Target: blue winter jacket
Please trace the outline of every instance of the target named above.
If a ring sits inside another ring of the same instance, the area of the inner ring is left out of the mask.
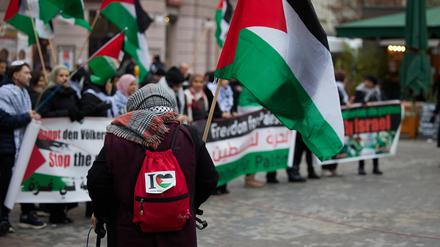
[[[15,155],[16,149],[14,139],[14,129],[24,128],[26,125],[30,123],[31,119],[28,113],[21,114],[17,115],[11,115],[0,108],[0,155],[9,154]]]

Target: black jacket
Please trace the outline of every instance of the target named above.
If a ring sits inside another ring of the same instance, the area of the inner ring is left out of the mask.
[[[108,246],[155,246],[159,247],[176,246],[182,246],[189,247],[196,246],[195,231],[195,224],[193,219],[180,231],[164,233],[140,234],[132,222],[134,189],[140,167],[145,159],[145,147],[108,133],[103,148],[90,169],[87,177],[89,194],[92,200],[96,217],[107,222],[108,238]],[[177,133],[173,152],[181,167],[185,177],[189,193],[192,200],[193,209],[198,209],[209,197],[217,185],[218,175],[210,156],[196,130],[189,127],[180,127]],[[177,126],[173,124],[169,124],[170,132],[166,136],[157,150],[165,150],[171,147],[172,134]]]
[[[112,105],[108,103],[103,101],[94,95],[89,93],[83,93],[81,100],[81,106],[82,111],[84,114],[84,116],[99,117],[107,117],[107,113],[108,109],[111,109]],[[87,87],[97,92],[102,92],[102,89],[96,86],[92,85],[91,85]]]
[[[40,102],[41,107],[37,110],[43,118],[69,117],[70,117],[71,121],[79,121],[83,119],[83,115],[80,110],[80,101],[76,93],[73,89],[69,87],[55,86],[45,91],[42,96]]]
[[[0,109],[0,154],[8,154],[15,155],[16,149],[14,139],[14,130],[17,129],[22,128],[26,126],[30,123],[31,119],[28,113],[17,115],[11,115],[4,111],[5,110]]]

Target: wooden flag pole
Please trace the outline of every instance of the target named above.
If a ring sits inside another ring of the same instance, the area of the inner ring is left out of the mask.
[[[91,35],[93,30],[95,27],[99,18],[100,18],[100,14],[98,11],[95,16],[91,26],[91,30],[84,41],[80,49],[79,54],[75,62],[76,62],[82,58],[83,54],[83,53]]]
[[[216,88],[212,103],[211,104],[211,105],[208,117],[205,127],[203,136],[202,140],[205,142],[206,142],[208,137],[209,131],[213,118],[215,110],[220,89],[220,80],[221,79],[217,78],[216,83]]]
[[[52,39],[48,39],[49,49],[50,47],[51,52],[51,56],[52,64],[57,64],[56,56],[56,52],[53,45]]]
[[[41,46],[39,41],[39,37],[36,30],[35,25],[35,23],[34,18],[30,17],[31,21],[35,38],[37,46],[38,54],[39,52],[40,61],[42,66],[44,77],[46,81],[47,83],[48,81],[48,77],[46,67],[44,60],[42,51]],[[30,5],[29,6],[28,4],[29,8],[31,8]],[[33,11],[31,10],[30,10],[31,12]]]

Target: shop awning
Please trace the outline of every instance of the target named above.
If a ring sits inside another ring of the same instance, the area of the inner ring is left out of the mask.
[[[398,38],[405,39],[405,12],[402,13],[367,19],[360,20],[352,22],[345,23],[338,26],[336,28],[337,37],[372,39],[383,39]],[[428,34],[429,38],[440,38],[440,7],[427,9]]]

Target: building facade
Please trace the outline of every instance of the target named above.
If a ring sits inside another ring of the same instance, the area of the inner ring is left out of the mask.
[[[151,55],[160,55],[168,66],[184,63],[190,64],[193,72],[202,73],[214,69],[220,52],[215,39],[215,24],[214,20],[215,10],[219,0],[140,0],[143,7],[155,21],[146,32]],[[100,17],[91,35],[85,29],[67,24],[59,21],[54,22],[55,36],[50,45],[44,43],[46,53],[45,57],[53,66],[57,63],[72,64],[83,61],[113,35],[117,33],[116,29],[102,17]],[[382,15],[402,11],[406,0],[312,0],[320,20],[324,28],[329,35],[335,35],[335,26],[343,22]],[[9,60],[17,58],[19,54],[25,53],[28,60],[38,63],[35,49],[27,47],[25,38],[3,24],[0,30],[0,50],[5,49],[9,50]],[[91,24],[95,18],[101,0],[84,0],[86,17]],[[2,18],[8,1],[0,1],[0,11]],[[235,6],[236,0],[231,1]],[[429,0],[434,3],[437,0]]]

